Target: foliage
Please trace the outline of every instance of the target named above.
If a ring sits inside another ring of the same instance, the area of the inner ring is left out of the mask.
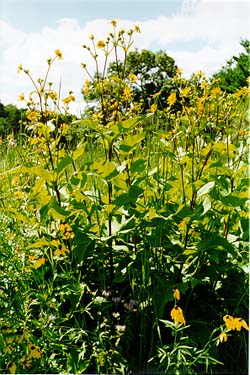
[[[84,96],[85,101],[89,102],[89,106],[88,110],[90,113],[95,112],[101,107],[102,112],[104,112],[105,101],[104,98],[108,98],[113,110],[124,107],[127,116],[128,107],[129,109],[136,107],[137,113],[139,108],[143,113],[150,108],[154,101],[154,96],[160,92],[159,101],[162,107],[166,107],[166,100],[173,85],[173,78],[177,68],[173,58],[169,57],[164,51],[153,52],[148,50],[136,51],[127,52],[131,44],[130,40],[135,30],[129,30],[129,41],[125,45],[125,31],[123,30],[116,35],[116,33],[110,33],[106,41],[99,41],[99,46],[105,50],[105,61],[103,69],[97,69],[95,76],[85,82],[85,86],[82,91]],[[115,61],[111,61],[108,65],[108,58],[112,50],[109,46],[111,37],[115,46],[120,46],[124,54],[122,61],[118,59],[117,51],[115,54]],[[97,55],[95,47],[91,53],[94,59]]]
[[[53,62],[62,58],[62,52],[56,49],[54,58],[48,59],[45,78],[34,80],[27,69],[19,67],[35,84],[35,95],[29,98],[26,124],[28,132],[19,142],[10,134],[0,146],[1,158],[0,191],[0,307],[1,335],[0,368],[3,373],[126,373],[136,372],[200,374],[206,372],[247,372],[247,326],[245,319],[248,315],[248,217],[249,213],[247,136],[249,124],[247,110],[249,103],[249,89],[245,87],[233,94],[224,93],[215,82],[209,83],[202,71],[195,74],[190,81],[183,78],[179,69],[173,79],[175,84],[163,109],[158,100],[161,94],[155,96],[149,111],[142,115],[141,108],[125,105],[133,100],[127,96],[125,89],[132,81],[117,80],[115,87],[119,100],[114,114],[113,97],[106,88],[113,84],[112,79],[105,76],[93,81],[100,98],[100,108],[90,117],[79,120],[67,118],[68,123],[59,121],[61,112],[66,115],[74,96],[72,92],[60,103],[47,78]],[[135,28],[111,40],[114,54],[117,48],[128,49]],[[61,141],[77,127],[85,135],[77,145]],[[106,44],[91,37],[92,48],[98,48],[107,56]],[[98,56],[90,47],[83,47],[92,54],[100,73]],[[111,21],[115,31],[117,21]]]
[[[246,81],[249,76],[250,72],[250,40],[245,39],[241,41],[241,45],[244,49],[244,53],[240,53],[239,56],[233,56],[221,70],[213,76],[215,79],[219,79],[219,85],[223,90],[227,92],[232,93],[246,85]]]
[[[8,134],[13,133],[17,134],[18,132],[22,132],[21,124],[21,120],[25,120],[25,110],[23,109],[19,109],[14,105],[10,104],[6,105],[3,105],[0,101],[0,137],[4,137]]]

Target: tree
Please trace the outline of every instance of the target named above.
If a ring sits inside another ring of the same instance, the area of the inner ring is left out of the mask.
[[[149,108],[153,101],[152,96],[160,91],[161,91],[161,103],[164,107],[168,95],[172,86],[172,79],[176,72],[177,67],[173,58],[167,55],[166,52],[161,50],[155,53],[148,50],[144,50],[140,51],[136,50],[137,51],[131,51],[128,55],[125,64],[125,68],[122,72],[123,64],[118,65],[115,63],[111,63],[108,69],[109,75],[117,74],[123,78],[127,78],[131,73],[135,75],[137,79],[133,86],[133,94],[135,102],[143,101],[145,110]]]
[[[25,112],[27,112],[23,109],[19,109],[14,105],[13,104],[3,105],[0,101],[0,136],[4,136],[9,133],[17,133],[20,129],[20,120],[24,119],[25,117]]]
[[[238,56],[234,56],[229,60],[227,61],[226,66],[223,66],[222,69],[213,76],[214,79],[219,79],[220,81],[219,85],[223,90],[227,92],[232,93],[241,88],[246,86],[246,80],[250,74],[250,40],[241,40],[241,44],[245,51]]]
[[[142,113],[148,110],[154,102],[154,96],[160,92],[158,99],[158,107],[166,107],[166,100],[173,86],[172,80],[176,72],[177,67],[173,58],[169,56],[163,51],[154,52],[147,50],[140,51],[136,50],[128,53],[123,61],[119,60],[110,63],[108,67],[105,79],[100,75],[96,74],[91,82],[82,90],[85,101],[90,104],[89,109],[91,113],[101,108],[105,118],[112,118],[111,113],[115,113],[116,105],[119,104],[119,111],[128,113],[128,110],[138,105]],[[102,89],[98,89],[101,85]]]

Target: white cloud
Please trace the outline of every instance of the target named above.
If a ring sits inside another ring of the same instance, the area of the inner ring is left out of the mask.
[[[165,49],[169,55],[175,58],[177,64],[184,69],[184,75],[189,75],[193,72],[201,69],[209,75],[216,71],[233,55],[241,51],[240,38],[249,38],[250,34],[248,25],[250,8],[248,1],[213,0],[185,0],[180,12],[170,17],[161,16],[155,19],[151,19],[141,22],[137,22],[143,33],[135,35],[134,47],[157,50],[158,49]],[[69,90],[73,90],[77,98],[77,103],[73,110],[84,108],[80,91],[85,78],[84,72],[80,66],[81,62],[86,62],[89,68],[93,73],[94,67],[93,60],[81,46],[90,42],[88,38],[90,34],[94,34],[96,39],[105,39],[112,28],[107,20],[101,19],[90,21],[84,25],[80,25],[77,19],[69,19],[65,18],[57,21],[57,25],[53,28],[45,26],[40,32],[32,33],[23,32],[0,20],[0,99],[4,104],[11,103],[15,104],[19,94],[23,91],[26,95],[33,88],[26,75],[22,74],[17,75],[17,66],[22,63],[23,67],[29,69],[34,78],[43,77],[47,69],[46,59],[54,56],[54,50],[58,48],[62,50],[64,58],[62,61],[57,61],[51,72],[49,80],[55,83],[57,88],[62,77],[62,96],[66,95]],[[134,23],[128,20],[118,20],[118,26],[127,30],[133,27]],[[190,48],[198,39],[201,43],[195,48]]]

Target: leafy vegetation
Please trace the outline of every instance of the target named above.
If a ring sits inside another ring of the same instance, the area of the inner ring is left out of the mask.
[[[240,53],[239,56],[233,56],[227,63],[219,72],[214,75],[214,78],[219,78],[220,82],[220,86],[223,90],[227,92],[232,93],[241,88],[245,86],[246,79],[249,77],[250,69],[250,40],[241,40],[241,45],[244,49],[244,53]]]
[[[113,31],[105,41],[97,41],[90,35],[90,47],[84,47],[95,59],[98,74],[84,88],[98,94],[99,103],[91,113],[79,120],[66,114],[74,97],[72,92],[62,100],[62,112],[59,107],[57,94],[47,82],[51,65],[62,58],[62,52],[56,49],[54,58],[49,59],[45,77],[34,80],[28,70],[20,65],[18,70],[34,81],[35,94],[29,98],[25,122],[27,133],[17,140],[11,133],[0,145],[1,158],[0,191],[0,307],[1,335],[0,368],[2,373],[126,373],[145,371],[166,374],[247,373],[248,259],[248,226],[249,202],[248,160],[249,90],[246,86],[232,94],[222,91],[217,81],[209,82],[201,71],[188,80],[183,78],[180,69],[176,69],[172,89],[162,106],[160,102],[161,90],[152,95],[153,102],[144,113],[133,95],[132,85],[138,79],[133,71],[126,79],[112,79],[100,63],[96,52],[109,56],[119,48],[126,52],[134,33],[139,31],[138,27],[122,33],[117,32],[116,21],[112,21]],[[80,142],[76,143],[73,134],[81,132]],[[60,117],[65,111],[67,118]]]

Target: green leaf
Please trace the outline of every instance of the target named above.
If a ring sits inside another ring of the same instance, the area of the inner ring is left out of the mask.
[[[60,161],[58,165],[55,169],[55,171],[58,175],[59,174],[69,165],[72,164],[72,158],[68,155],[66,156]]]

